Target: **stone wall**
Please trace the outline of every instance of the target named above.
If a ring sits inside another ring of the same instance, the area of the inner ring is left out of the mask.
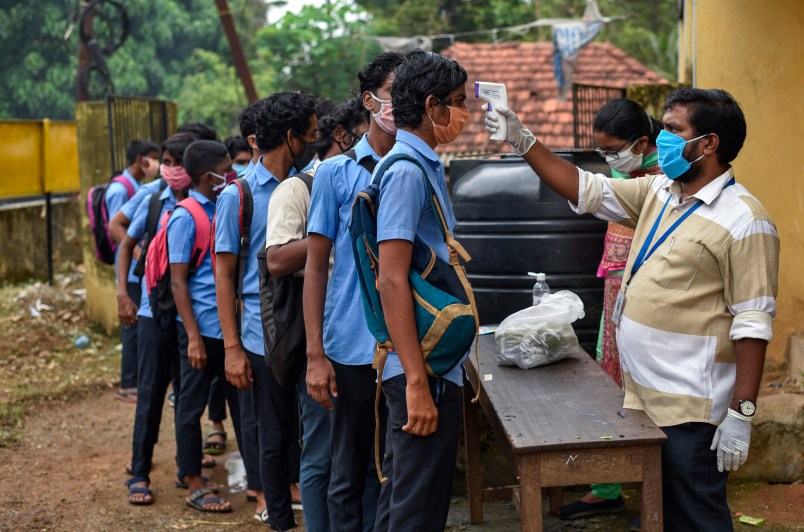
[[[33,278],[46,279],[48,272],[46,210],[44,198],[0,206],[0,281],[11,282],[21,281]],[[81,245],[80,202],[77,196],[52,199],[53,257],[54,272],[58,272],[65,263],[81,263],[83,259]]]

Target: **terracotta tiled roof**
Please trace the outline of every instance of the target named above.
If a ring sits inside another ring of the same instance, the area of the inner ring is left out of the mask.
[[[440,53],[459,62],[468,71],[467,104],[472,110],[470,121],[461,135],[455,142],[439,147],[439,152],[448,158],[452,155],[470,153],[474,154],[510,151],[509,147],[502,143],[489,141],[480,110],[481,101],[473,98],[474,82],[479,80],[506,84],[509,105],[540,141],[550,148],[573,148],[573,120],[571,95],[564,101],[559,101],[557,86],[553,70],[553,47],[551,42],[513,42],[493,44],[456,42]],[[623,88],[630,84],[663,83],[665,79],[610,43],[592,42],[580,51],[573,77],[573,82]]]

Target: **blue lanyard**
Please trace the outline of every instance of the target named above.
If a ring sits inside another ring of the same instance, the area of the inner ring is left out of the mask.
[[[669,228],[663,233],[652,247],[650,245],[655,235],[663,215],[672,196],[671,194],[667,199],[659,215],[654,223],[633,264],[629,278],[626,284],[626,288],[631,280],[644,263],[649,259],[656,250],[676,228],[704,203],[700,199],[691,207]],[[733,176],[726,184],[723,189],[735,184],[735,179]]]

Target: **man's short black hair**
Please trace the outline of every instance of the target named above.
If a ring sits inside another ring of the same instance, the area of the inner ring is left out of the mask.
[[[137,157],[144,157],[153,152],[159,153],[159,149],[158,145],[151,141],[138,139],[132,141],[127,147],[126,154],[128,167],[136,161]]]
[[[361,95],[367,91],[374,93],[384,84],[388,77],[399,65],[405,61],[405,55],[399,52],[385,52],[376,56],[357,76],[360,83],[360,93]]]
[[[462,66],[453,60],[434,53],[415,49],[407,54],[404,62],[399,65],[395,71],[395,79],[391,90],[394,120],[397,127],[407,126],[415,129],[422,123],[422,116],[425,112],[425,100],[430,94],[441,100],[447,98],[450,92],[464,85],[467,79],[467,72]]]
[[[242,110],[239,116],[239,126],[242,137],[246,138],[252,135],[256,135],[260,111],[265,101],[264,98],[250,103]]]
[[[199,140],[210,140],[217,141],[220,139],[214,129],[196,120],[192,120],[183,124],[177,129],[177,133],[187,133]]]
[[[717,134],[719,138],[719,144],[716,152],[720,163],[727,164],[734,160],[742,148],[747,132],[744,115],[738,103],[727,91],[720,89],[703,89],[687,87],[681,87],[668,95],[663,108],[665,112],[678,105],[686,106],[688,113],[688,118],[696,136],[711,133]]]
[[[225,139],[224,142],[229,152],[230,157],[233,159],[241,152],[246,152],[253,155],[253,151],[251,147],[248,143],[246,139],[241,136],[233,136]]]
[[[183,165],[184,152],[189,145],[197,139],[188,133],[176,133],[164,141],[162,148],[162,152],[166,151],[181,165]]]
[[[278,92],[265,99],[261,107],[257,126],[256,139],[259,149],[265,152],[269,151],[285,143],[287,130],[292,130],[297,137],[303,138],[310,126],[310,118],[315,115],[316,102],[314,97],[301,92]]]
[[[362,100],[355,98],[350,98],[334,107],[332,111],[327,115],[319,119],[318,125],[319,137],[314,146],[319,158],[322,159],[334,141],[333,134],[335,128],[339,125],[350,132],[352,132],[356,126],[369,120],[368,110],[363,105]]]
[[[201,178],[206,172],[215,171],[216,168],[229,154],[228,150],[225,145],[217,141],[205,140],[196,140],[187,147],[184,154],[184,167],[194,186],[197,186]]]

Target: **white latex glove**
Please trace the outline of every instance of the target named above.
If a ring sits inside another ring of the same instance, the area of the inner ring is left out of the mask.
[[[531,148],[536,141],[535,136],[527,129],[522,124],[519,119],[513,111],[507,107],[500,106],[493,109],[506,119],[507,125],[507,134],[505,141],[511,144],[513,148],[518,154],[523,155]],[[487,131],[491,134],[497,133],[498,128],[498,119],[496,114],[488,112],[485,116],[485,123]],[[492,104],[484,104],[484,110],[488,110],[488,107]]]
[[[744,416],[732,409],[728,409],[728,414],[716,431],[709,450],[717,450],[717,467],[720,472],[732,470],[736,471],[740,465],[744,464],[747,460],[751,437],[751,418]]]

